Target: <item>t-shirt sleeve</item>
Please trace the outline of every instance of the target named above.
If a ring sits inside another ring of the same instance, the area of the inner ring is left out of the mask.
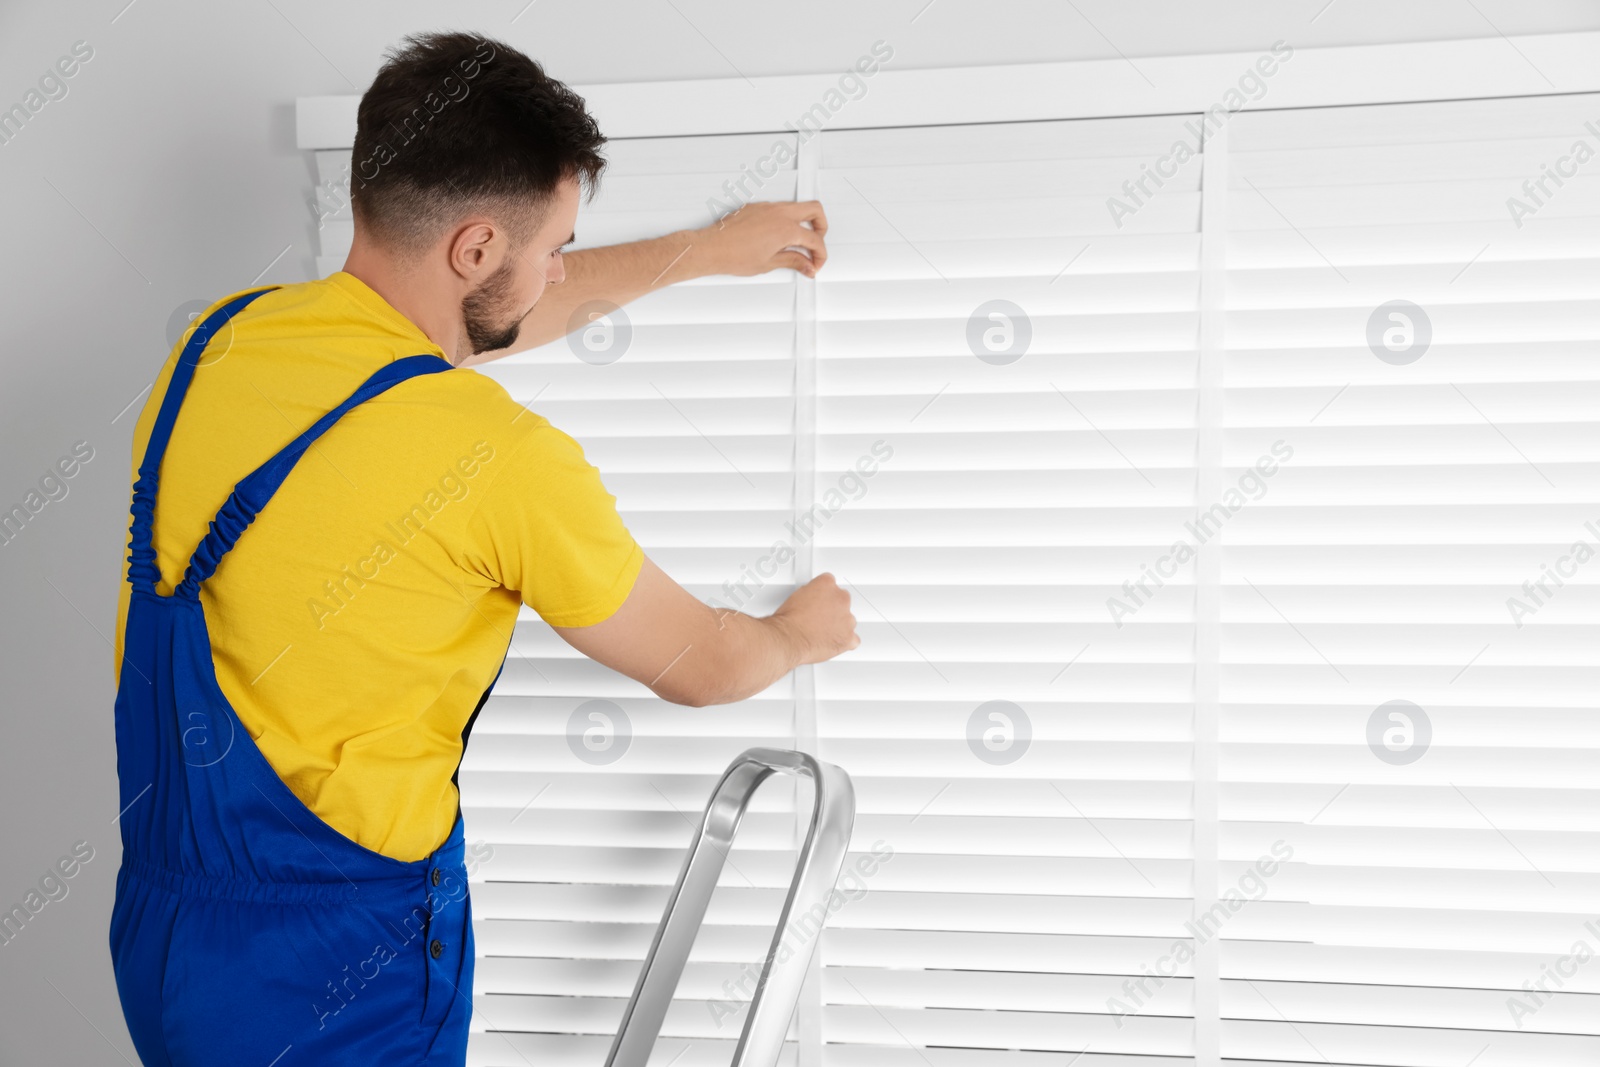
[[[570,436],[541,420],[510,449],[467,527],[468,563],[501,585],[518,592],[522,600],[552,626],[585,627],[606,620],[621,606],[631,591],[643,561],[643,553],[624,524],[598,470],[587,461],[580,445]]]

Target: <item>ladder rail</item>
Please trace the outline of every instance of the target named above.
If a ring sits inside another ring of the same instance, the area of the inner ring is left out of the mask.
[[[815,785],[811,819],[791,883],[731,1063],[732,1067],[772,1067],[777,1063],[819,936],[814,936],[781,960],[779,951],[794,918],[809,913],[821,927],[847,851],[855,813],[854,788],[846,771],[803,752],[755,747],[739,755],[726,769],[713,792],[655,934],[606,1061],[606,1067],[646,1067],[739,824],[756,789],[775,772],[810,777]]]

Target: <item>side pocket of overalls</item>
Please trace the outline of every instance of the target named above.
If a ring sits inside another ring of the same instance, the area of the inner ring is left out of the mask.
[[[453,1016],[470,1016],[473,941],[471,926],[470,898],[464,868],[441,868],[441,883],[429,894],[433,911],[424,953],[427,964],[427,982],[425,1018],[429,1025],[442,1026]],[[438,957],[433,956],[434,945],[440,946]]]
[[[175,901],[128,874],[126,867],[119,870],[108,939],[114,974],[125,1021],[138,1054],[146,1064],[167,1064],[163,1026],[163,988],[175,914]]]

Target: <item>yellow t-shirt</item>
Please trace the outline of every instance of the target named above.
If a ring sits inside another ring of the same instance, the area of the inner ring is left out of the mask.
[[[423,858],[447,837],[458,814],[457,771],[466,723],[502,662],[523,601],[554,626],[587,626],[608,618],[629,594],[644,559],[594,468],[573,439],[514,401],[498,383],[470,369],[458,368],[406,381],[347,413],[305,455],[201,590],[219,685],[269,763],[303,802],[332,827],[369,849],[406,861]],[[170,593],[233,485],[341,401],[378,368],[406,355],[443,354],[419,329],[356,277],[340,272],[322,280],[284,287],[257,298],[211,340],[180,411],[162,467],[153,529],[164,594]],[[135,475],[181,345],[164,365],[136,425],[133,460]],[[120,595],[116,655],[119,672],[129,587],[124,579]]]

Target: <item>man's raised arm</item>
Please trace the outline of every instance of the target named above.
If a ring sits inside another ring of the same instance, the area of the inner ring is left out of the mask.
[[[561,338],[572,330],[571,316],[582,304],[599,300],[619,306],[673,283],[710,275],[751,276],[786,267],[814,278],[826,261],[826,218],[819,201],[799,202],[753,202],[705,228],[680,231],[648,240],[565,253],[565,281],[548,286],[522,325],[516,346],[476,354],[462,361],[463,366],[477,365]]]

